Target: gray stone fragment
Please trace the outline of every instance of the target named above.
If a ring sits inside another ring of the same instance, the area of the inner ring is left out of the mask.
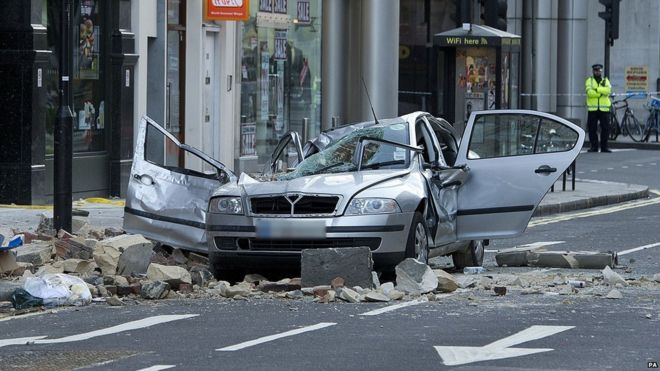
[[[246,276],[245,274],[243,281],[245,282],[258,284],[260,282],[264,282],[269,280],[263,276],[259,274],[247,274]]]
[[[195,266],[190,269],[192,283],[201,287],[204,287],[208,285],[210,281],[214,279],[213,275],[207,268],[200,266]]]
[[[114,306],[123,306],[124,304],[124,303],[119,297],[115,296],[113,296],[106,298],[106,301],[109,305]]]
[[[459,286],[459,285],[454,276],[440,269],[432,270],[437,277],[438,283],[436,290],[442,292],[446,293],[455,291]]]
[[[654,274],[653,279],[656,282],[660,283],[660,273],[658,274]]]
[[[45,244],[34,243],[21,246],[15,249],[17,254],[16,259],[17,262],[25,262],[33,264],[35,266],[39,266],[43,265],[51,259],[52,248],[51,244]]]
[[[395,267],[397,288],[399,290],[408,293],[427,293],[436,289],[438,285],[438,279],[429,266],[416,260],[417,259],[407,258]]]
[[[182,250],[175,248],[172,252],[172,256],[177,264],[181,265],[185,265],[188,259],[187,258],[184,254]]]
[[[147,270],[147,278],[152,281],[164,281],[170,284],[172,288],[176,289],[180,283],[193,283],[189,272],[182,267],[174,266],[166,266],[154,263],[151,263]]]
[[[343,277],[346,286],[358,286],[372,288],[373,286],[372,273],[373,263],[371,250],[367,247],[352,247],[350,248],[306,249],[302,251],[301,264],[301,272],[302,286],[306,287],[329,284],[335,277]]]
[[[239,296],[242,297],[246,297],[250,295],[252,290],[251,284],[245,282],[241,282],[237,284],[232,286],[221,285],[219,289],[221,295],[228,298],[234,298]]]
[[[627,283],[618,273],[614,272],[609,266],[604,269],[603,268],[602,273],[606,282],[610,285],[614,285],[619,284],[626,286],[627,286]]]
[[[142,298],[153,300],[166,298],[170,290],[170,286],[167,282],[161,281],[155,281],[153,282],[147,282],[142,285],[140,294]]]
[[[380,286],[380,281],[377,272],[373,271],[372,272],[372,278],[373,288],[378,289]]]
[[[366,301],[373,302],[389,302],[390,298],[386,295],[382,293],[376,291],[372,291],[372,292],[366,294],[365,297]]]
[[[149,266],[153,252],[153,244],[141,235],[120,235],[100,242],[104,245],[113,247],[121,252],[117,265],[117,273],[121,275],[129,275],[133,273],[138,274],[144,274]]]
[[[623,297],[622,293],[618,290],[616,289],[612,289],[606,296],[606,298],[611,299],[619,299],[623,298]]]
[[[44,214],[40,214],[40,221],[36,230],[36,234],[41,234],[49,236],[55,236],[56,232],[54,228],[53,219],[54,218],[48,217]]]
[[[506,249],[499,252],[495,256],[498,266],[507,266],[511,267],[518,266],[525,266],[548,267],[564,268],[601,269],[607,266],[613,267],[616,262],[616,254],[609,252],[573,251],[546,251],[541,247],[523,249],[519,248]]]
[[[345,287],[338,289],[338,297],[341,299],[350,303],[356,303],[360,302],[360,295],[352,289]]]

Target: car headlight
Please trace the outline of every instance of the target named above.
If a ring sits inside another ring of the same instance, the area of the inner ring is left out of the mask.
[[[402,212],[401,211],[396,201],[392,199],[376,198],[355,198],[349,204],[345,214],[348,215],[382,214]]]
[[[213,213],[230,214],[243,214],[243,209],[241,197],[219,197],[211,199],[209,206],[209,212]]]

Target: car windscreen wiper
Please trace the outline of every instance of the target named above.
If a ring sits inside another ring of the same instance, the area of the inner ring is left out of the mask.
[[[344,165],[353,165],[352,163],[348,162],[339,162],[324,167],[313,172],[315,174],[319,174],[327,171],[334,168]]]
[[[368,164],[362,165],[362,169],[378,169],[383,166],[397,165],[406,163],[406,160],[394,160],[390,161],[379,162]]]

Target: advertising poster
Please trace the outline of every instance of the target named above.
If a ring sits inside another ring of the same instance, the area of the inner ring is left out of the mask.
[[[211,20],[227,20],[244,21],[249,18],[249,0],[205,0],[204,5],[204,19],[208,21]]]
[[[275,47],[274,60],[286,60],[287,58],[286,52],[287,36],[287,30],[275,30],[274,37],[275,37],[274,42]]]
[[[625,78],[625,89],[627,93],[631,93],[648,92],[648,66],[644,65],[642,66],[626,66],[624,80]]]
[[[99,77],[99,54],[100,32],[98,24],[97,14],[98,2],[95,0],[81,0],[80,6],[81,20],[78,26],[78,43],[77,58],[74,58],[74,63],[77,63],[78,79],[97,80]]]
[[[260,121],[268,121],[269,93],[270,88],[269,83],[269,79],[270,55],[268,51],[268,46],[267,42],[262,42],[260,47],[261,51],[260,70],[260,92],[259,96],[261,97],[260,108]]]

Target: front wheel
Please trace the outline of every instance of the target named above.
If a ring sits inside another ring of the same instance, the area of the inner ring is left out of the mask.
[[[462,269],[468,266],[482,266],[483,262],[484,254],[484,245],[482,240],[477,240],[479,241],[471,240],[466,250],[454,252],[452,255],[452,258],[455,268]]]
[[[427,264],[428,262],[429,249],[427,233],[427,228],[423,217],[420,212],[415,212],[408,236],[405,254],[405,258],[414,258],[420,262]]]
[[[644,140],[645,135],[645,131],[643,126],[635,116],[631,115],[627,117],[625,125],[626,129],[632,140],[636,142],[640,142]]]

